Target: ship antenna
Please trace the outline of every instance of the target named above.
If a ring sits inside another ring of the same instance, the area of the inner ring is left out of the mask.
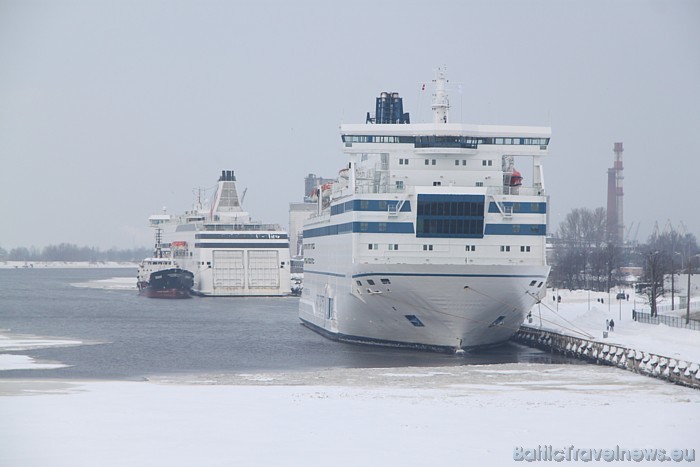
[[[432,108],[433,112],[433,123],[448,123],[449,101],[446,89],[447,80],[445,78],[444,68],[438,68],[436,71],[435,87],[435,92],[433,96]]]
[[[161,241],[162,243],[162,229],[160,228],[156,228],[155,237],[155,248],[154,257],[158,258],[162,258]]]

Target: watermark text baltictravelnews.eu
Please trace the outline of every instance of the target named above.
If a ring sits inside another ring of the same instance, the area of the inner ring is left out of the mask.
[[[595,462],[603,461],[607,462],[626,461],[640,462],[645,461],[658,461],[695,462],[695,450],[676,448],[672,449],[654,448],[626,448],[618,446],[611,448],[579,448],[572,445],[561,447],[554,447],[550,445],[539,445],[535,447],[516,446],[513,450],[513,460],[528,462],[559,462],[572,461]]]

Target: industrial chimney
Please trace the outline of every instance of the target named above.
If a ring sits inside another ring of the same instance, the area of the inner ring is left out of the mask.
[[[608,241],[618,246],[622,246],[624,239],[623,200],[623,164],[622,160],[623,146],[623,142],[616,142],[613,149],[615,154],[614,166],[608,170],[607,220],[607,229]]]

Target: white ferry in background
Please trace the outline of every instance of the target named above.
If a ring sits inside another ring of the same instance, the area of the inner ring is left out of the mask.
[[[219,178],[215,195],[209,209],[204,209],[198,199],[195,209],[177,217],[165,213],[148,217],[150,226],[164,230],[162,249],[183,268],[194,273],[192,293],[204,296],[277,296],[290,294],[290,266],[288,233],[275,224],[264,224],[252,221],[250,215],[242,209],[236,187],[236,178],[233,171],[224,170]]]
[[[368,112],[366,124],[341,125],[341,136],[349,162],[334,183],[317,188],[317,211],[303,225],[304,285],[298,313],[303,324],[329,338],[344,341],[439,350],[457,350],[500,343],[510,338],[522,323],[526,314],[544,293],[549,267],[546,263],[547,199],[540,158],[547,154],[551,131],[549,127],[468,125],[449,122],[449,105],[444,72],[438,69],[432,105],[433,123],[411,124],[398,93],[383,93],[377,99],[374,119]],[[531,162],[531,186],[523,186],[521,173],[515,169],[514,160]]]
[[[151,298],[190,298],[190,292],[193,285],[193,274],[189,271],[182,269],[170,255],[162,250],[162,229],[156,227],[155,236],[156,242],[153,256],[145,258],[138,266],[137,277],[137,286],[139,294]]]

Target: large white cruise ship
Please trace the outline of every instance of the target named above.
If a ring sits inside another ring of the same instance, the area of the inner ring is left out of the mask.
[[[242,209],[236,187],[236,178],[233,171],[224,170],[219,178],[215,195],[209,208],[205,209],[198,200],[194,209],[182,215],[174,216],[165,213],[149,216],[150,226],[163,231],[161,249],[184,269],[194,273],[192,293],[206,296],[274,296],[290,294],[290,263],[288,233],[275,224],[264,224],[252,221],[250,215]]]
[[[432,105],[433,123],[411,124],[398,93],[383,93],[377,99],[374,119],[368,112],[366,123],[340,126],[344,152],[349,161],[334,183],[317,188],[317,211],[305,222],[303,234],[304,286],[299,308],[301,323],[334,340],[452,351],[504,342],[518,329],[525,315],[544,293],[549,267],[546,263],[547,198],[540,157],[547,154],[551,131],[549,127],[474,125],[449,123],[449,105],[444,72],[438,69]],[[521,167],[530,163],[531,180],[524,186],[522,174],[514,168],[516,160]]]

